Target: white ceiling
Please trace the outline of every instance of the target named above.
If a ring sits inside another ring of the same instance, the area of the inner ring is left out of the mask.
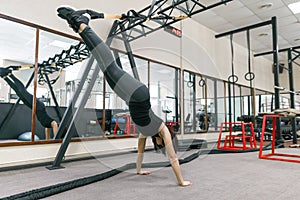
[[[288,4],[300,1],[298,0],[233,0],[233,1],[224,6],[220,6],[209,10],[194,16],[192,18],[203,25],[214,31],[218,34],[233,30],[250,25],[256,24],[261,22],[270,20],[275,15],[277,19],[278,43],[279,49],[297,46],[300,46],[300,14],[294,15],[288,7]],[[264,27],[250,30],[251,36],[251,49],[256,53],[260,53],[272,50],[271,26],[264,26]],[[246,47],[246,32],[242,32],[238,34],[234,34],[234,41]],[[285,59],[285,53],[279,53],[279,59]],[[272,4],[272,6],[268,8],[263,8],[261,7],[266,4]],[[269,35],[266,36],[258,36],[265,33]]]

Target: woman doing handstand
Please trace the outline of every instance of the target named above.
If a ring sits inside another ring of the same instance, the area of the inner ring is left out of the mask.
[[[129,108],[130,114],[139,132],[141,133],[138,142],[137,173],[143,175],[150,174],[150,172],[141,170],[142,162],[146,139],[147,136],[155,136],[157,144],[164,144],[172,167],[177,179],[179,185],[182,186],[192,185],[190,181],[184,181],[181,172],[179,162],[173,147],[171,135],[168,129],[160,118],[154,114],[151,108],[149,90],[144,84],[135,79],[120,68],[117,64],[112,54],[110,49],[94,32],[88,25],[90,17],[88,14],[89,10],[81,10],[75,11],[74,9],[67,7],[61,7],[57,9],[59,17],[66,19],[72,29],[76,32],[78,32],[96,60],[105,76],[108,83],[118,96],[125,101]],[[114,15],[99,14],[96,18],[110,18],[115,17],[120,18],[120,16]]]
[[[32,109],[32,107],[33,95],[28,92],[22,82],[13,75],[11,70],[8,68],[0,68],[0,75],[9,85],[16,93],[25,105]],[[50,129],[51,127],[54,135],[56,134],[58,129],[58,125],[56,121],[47,114],[45,106],[42,101],[36,100],[36,114],[37,118],[42,125],[42,126],[46,128],[45,133],[45,137],[46,139],[50,139]]]

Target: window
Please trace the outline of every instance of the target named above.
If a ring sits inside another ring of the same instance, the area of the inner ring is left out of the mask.
[[[174,68],[168,67],[168,66],[152,62],[150,62],[150,78],[149,85],[151,100],[152,110],[167,123],[169,122],[170,128],[178,129],[179,112],[178,97],[178,71]]]
[[[39,64],[69,48],[80,41],[66,37],[56,33],[45,31],[41,28],[39,29],[29,23],[23,24],[17,19],[8,20],[0,17],[0,55],[1,67],[6,67],[13,66],[13,76],[25,86],[29,95],[33,93],[34,89],[33,85],[32,76],[34,71],[33,67],[37,56]],[[19,99],[20,93],[16,94],[15,88],[22,88],[21,85],[16,85],[9,82],[0,79],[1,88],[0,95],[1,102],[6,102],[6,104],[0,104],[1,107],[0,128],[1,135],[0,140],[9,139],[15,141],[30,141],[31,137],[20,140],[19,136],[25,133],[30,132],[32,123],[31,121],[32,111],[31,107],[22,103],[22,99]],[[62,69],[60,73],[56,70],[55,61],[52,65],[46,65],[50,71],[44,70],[43,73],[39,73],[36,94],[37,99],[44,104],[49,115],[57,120],[58,115],[53,107],[56,105],[55,99],[57,98],[55,94],[60,94],[57,102],[58,106],[67,105],[60,91],[64,91],[65,85],[64,77],[65,73]],[[46,138],[45,129],[37,119],[35,129],[36,139],[43,140]],[[45,77],[39,74],[49,74],[49,80],[54,83],[54,81],[57,77],[61,76],[59,80],[53,85],[52,91],[48,87]],[[13,109],[6,109],[18,102]],[[36,44],[39,50],[36,57]],[[19,126],[14,126],[17,120]],[[39,40],[39,44],[35,43]],[[53,97],[51,93],[53,92]]]

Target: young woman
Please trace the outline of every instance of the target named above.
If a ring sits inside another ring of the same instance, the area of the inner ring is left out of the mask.
[[[9,68],[0,68],[0,75],[9,85],[16,93],[25,105],[32,109],[32,107],[33,95],[28,92],[22,82],[13,75],[12,72]],[[46,139],[50,139],[51,129],[50,131],[51,127],[54,135],[56,134],[58,129],[58,125],[56,121],[47,114],[45,106],[41,101],[37,100],[36,101],[36,116],[37,118],[45,129],[45,137]]]
[[[132,119],[140,133],[138,144],[137,174],[145,175],[150,174],[150,171],[141,171],[144,150],[147,136],[153,136],[158,145],[164,145],[172,167],[177,179],[179,186],[187,186],[191,185],[191,181],[184,181],[181,172],[179,162],[173,147],[171,134],[161,118],[155,115],[151,108],[149,90],[144,84],[135,79],[120,68],[117,64],[112,54],[110,49],[94,32],[88,25],[90,17],[90,10],[81,10],[75,11],[74,9],[67,7],[60,7],[58,10],[58,16],[66,20],[72,29],[79,34],[97,61],[101,69],[105,76],[108,83],[118,96],[124,100],[128,106]],[[116,15],[98,14],[96,18],[121,18],[121,16]]]

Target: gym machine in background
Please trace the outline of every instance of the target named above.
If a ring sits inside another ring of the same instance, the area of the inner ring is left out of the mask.
[[[278,53],[279,52],[286,52],[287,54],[288,68],[286,68],[282,65],[281,67],[283,71],[284,69],[288,70],[289,80],[289,89],[282,87],[277,83],[274,84],[274,88],[278,90],[288,92],[290,95],[290,108],[295,109],[295,95],[300,95],[299,91],[295,91],[294,86],[293,63],[300,67],[300,64],[295,61],[300,57],[300,53],[299,50],[300,46],[296,46],[294,47],[279,49]],[[291,131],[293,140],[293,144],[297,144],[297,135],[296,118],[291,118],[291,124],[292,128]],[[266,52],[255,54],[254,53],[254,57],[262,56],[272,54],[271,50],[270,52]],[[276,72],[274,68],[274,75],[275,73]]]

